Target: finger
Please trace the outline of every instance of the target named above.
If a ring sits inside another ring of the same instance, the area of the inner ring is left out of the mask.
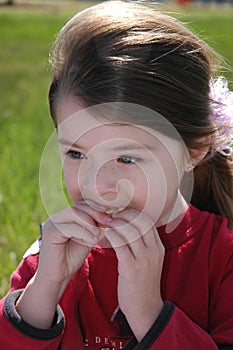
[[[105,236],[108,240],[115,251],[117,256],[118,262],[119,262],[123,265],[128,266],[132,266],[132,264],[134,264],[135,259],[134,255],[131,250],[130,247],[125,241],[121,235],[117,234],[115,230],[109,228],[105,228],[104,230],[104,234]]]
[[[92,207],[89,206],[83,202],[75,204],[75,207],[89,215],[99,224],[103,226],[107,226],[108,222],[111,220],[111,216],[104,211],[97,210]]]
[[[140,233],[146,245],[151,244],[152,237],[153,238],[160,241],[160,240],[159,236],[154,234],[149,234],[152,230],[155,224],[151,218],[143,213],[140,212],[130,208],[128,208],[123,211],[118,213],[113,213],[112,218],[122,219],[128,222],[132,225],[137,228],[137,229]]]
[[[148,232],[143,235],[143,239],[145,243],[146,246],[151,247],[155,244],[156,246],[161,247],[159,246],[163,247],[163,245],[160,237],[156,227],[154,225]]]
[[[140,231],[140,227],[138,228],[133,225],[125,222],[126,221],[114,218],[109,225],[109,226],[115,229],[116,233],[119,237],[119,243],[117,242],[112,242],[112,244],[117,244],[116,247],[121,246],[119,245],[124,243],[128,245],[130,250],[135,258],[143,257],[143,255],[146,255],[153,251],[161,252],[162,255],[164,251],[164,247],[160,238],[157,230],[154,225],[148,232],[142,234]],[[145,227],[145,223],[143,223],[142,226]],[[149,249],[145,250],[145,247]],[[148,218],[145,216],[146,220]],[[121,242],[120,240],[121,236]]]
[[[84,227],[91,231],[92,231],[94,235],[97,229],[98,230],[96,223],[91,216],[84,212],[74,207],[69,207],[58,213],[53,215],[49,218],[51,222],[55,225],[60,224],[69,224],[74,223]]]
[[[107,237],[110,242],[111,245],[115,250],[122,247],[127,246],[127,248],[135,259],[140,255],[146,254],[145,253],[145,249],[146,247],[144,241],[141,236],[139,231],[133,226],[121,220],[114,220],[111,224],[112,227],[111,227],[108,232],[108,229],[104,229],[104,234],[108,233],[108,237]]]
[[[70,239],[82,245],[92,247],[96,245],[98,241],[99,237],[97,235],[93,235],[93,233],[87,229],[83,227],[76,224],[56,224],[56,228],[59,232],[59,235],[58,242],[54,242],[58,244],[61,239],[60,243],[64,243],[64,241],[66,241]]]
[[[141,240],[142,237],[140,231],[135,226],[130,223],[126,222],[125,220],[119,219],[113,219],[109,222],[108,226],[109,228],[114,229],[117,234],[120,235],[123,240],[126,244],[131,244],[132,242],[136,242]]]

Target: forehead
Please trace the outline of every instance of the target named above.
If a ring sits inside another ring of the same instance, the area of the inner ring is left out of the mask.
[[[125,143],[133,145],[136,147],[138,142],[141,146],[143,145],[147,148],[159,147],[162,144],[169,148],[174,146],[175,143],[180,143],[176,139],[169,137],[163,133],[146,126],[130,123],[130,117],[132,119],[132,110],[128,109],[119,111],[117,103],[98,105],[86,108],[75,99],[67,98],[59,107],[57,113],[58,128],[57,128],[59,140],[64,140],[71,145],[77,141],[90,147],[94,147],[98,143],[106,141],[110,141],[116,145],[118,143]],[[139,116],[139,122],[145,118],[145,113],[143,109],[135,109],[135,107],[130,104],[125,104],[126,106],[130,105],[130,109],[133,109],[133,114]]]

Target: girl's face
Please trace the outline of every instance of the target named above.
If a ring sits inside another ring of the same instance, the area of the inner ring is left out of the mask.
[[[89,205],[98,210],[122,209],[128,206],[146,214],[151,217],[158,226],[166,223],[184,211],[186,205],[179,191],[180,181],[183,175],[186,157],[183,143],[147,127],[118,123],[97,119],[78,103],[69,98],[59,106],[57,113],[58,127],[58,136],[62,159],[66,186],[71,199],[75,203],[84,199]]]

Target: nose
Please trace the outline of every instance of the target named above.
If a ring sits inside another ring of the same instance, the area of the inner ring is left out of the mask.
[[[116,168],[113,163],[113,162],[109,161],[102,165],[98,171],[96,175],[96,187],[97,191],[101,197],[106,200],[114,200],[117,196],[117,184],[120,179]]]
[[[118,197],[117,187],[117,183],[121,180],[119,172],[113,162],[114,161],[108,161],[102,164],[93,164],[90,166],[86,165],[80,168],[78,179],[79,183],[79,187],[82,197],[87,200],[91,200],[108,207],[114,204],[112,202],[116,202]]]

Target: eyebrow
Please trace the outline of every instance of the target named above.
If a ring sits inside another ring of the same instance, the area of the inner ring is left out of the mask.
[[[139,144],[134,145],[130,144],[122,145],[118,147],[114,147],[114,150],[118,151],[131,150],[152,149],[156,148],[155,147],[155,146],[143,144],[137,143]]]
[[[74,146],[77,148],[84,150],[86,148],[84,147],[83,147],[79,144],[75,142],[71,143],[71,142],[62,138],[59,138],[58,141],[58,143],[66,145],[71,147]]]
[[[156,148],[156,146],[142,143],[144,144],[138,142],[135,145],[131,144],[124,144],[117,147],[114,147],[113,150],[117,151],[134,150],[138,150],[147,149],[151,150]],[[73,147],[73,146],[79,149],[83,150],[87,149],[86,148],[76,142],[72,143],[62,138],[57,141],[61,144],[68,145],[68,146]],[[108,141],[110,141],[109,139]]]

